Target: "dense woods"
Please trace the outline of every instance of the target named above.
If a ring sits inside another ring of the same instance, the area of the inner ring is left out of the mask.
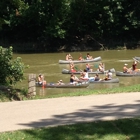
[[[76,51],[78,50],[83,51],[87,49],[91,50],[110,49],[116,49],[120,47],[127,47],[127,49],[134,49],[140,46],[140,35],[139,37],[140,29],[140,0],[0,0],[0,45],[4,47],[13,46],[14,51],[29,52],[44,52],[67,51]]]

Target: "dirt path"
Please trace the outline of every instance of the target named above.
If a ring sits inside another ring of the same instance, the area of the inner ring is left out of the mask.
[[[101,120],[110,120],[114,119],[138,116],[140,116],[140,92],[135,92],[137,93],[123,93],[119,94],[97,95],[84,96],[74,97],[67,97],[48,99],[37,100],[25,101],[14,102],[0,103],[0,110],[1,114],[0,125],[0,132],[17,130],[22,129],[28,129],[36,127],[47,127],[60,125],[69,124],[80,122],[92,121]]]

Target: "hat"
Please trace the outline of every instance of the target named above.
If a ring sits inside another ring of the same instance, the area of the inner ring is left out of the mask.
[[[62,80],[58,80],[61,82],[62,82]]]
[[[126,66],[129,65],[125,63],[124,65]]]

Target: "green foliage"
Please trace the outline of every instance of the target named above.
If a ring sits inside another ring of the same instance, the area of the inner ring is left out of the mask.
[[[0,70],[0,84],[3,85],[10,85],[15,84],[19,81],[23,80],[24,78],[24,69],[28,67],[29,66],[25,66],[20,57],[17,57],[17,58],[13,60],[12,55],[13,55],[12,48],[12,47],[7,48],[5,49],[2,47],[0,47],[0,67],[1,65]]]
[[[34,0],[30,1],[26,0],[1,0],[0,3],[0,36],[2,40],[7,40],[11,42],[27,42],[25,41],[32,42],[36,42],[43,44],[38,47],[43,46],[47,49],[50,45],[53,49],[64,45],[63,42],[68,40],[76,36],[81,37],[78,41],[79,42],[85,35],[89,35],[95,38],[100,38],[101,40],[105,40],[120,39],[127,40],[131,39],[132,40],[139,39],[140,25],[140,18],[139,14],[140,10],[140,3],[138,0],[134,1],[122,0],[100,0],[96,1],[92,0],[84,1],[86,0],[59,0],[55,1],[49,0],[45,1],[41,0]],[[62,41],[62,45],[58,43]]]

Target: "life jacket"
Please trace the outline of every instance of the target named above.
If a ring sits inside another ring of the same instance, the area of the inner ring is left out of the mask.
[[[71,72],[76,72],[76,70],[75,69],[71,69]]]

